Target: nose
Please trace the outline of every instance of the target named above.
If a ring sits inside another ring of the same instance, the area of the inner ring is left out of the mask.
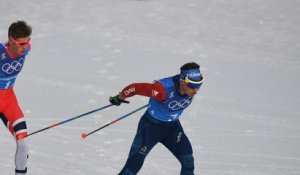
[[[197,89],[191,89],[190,92],[191,95],[193,96],[197,94]]]
[[[193,90],[192,92],[194,96],[195,95],[197,94],[197,90]]]

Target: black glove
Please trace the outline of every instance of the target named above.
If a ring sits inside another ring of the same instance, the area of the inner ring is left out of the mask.
[[[109,100],[111,104],[118,106],[122,103],[129,103],[129,101],[119,99],[119,95],[115,95],[117,96],[110,97]]]

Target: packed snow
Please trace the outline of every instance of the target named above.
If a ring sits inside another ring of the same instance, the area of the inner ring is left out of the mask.
[[[205,80],[193,103],[180,118],[194,149],[196,175],[300,175],[300,58],[300,0],[127,0],[36,0],[16,1],[0,0],[0,32],[1,42],[7,42],[7,29],[11,23],[21,19],[27,21],[33,28],[33,33],[31,38],[32,50],[15,85],[15,91],[26,118],[29,133],[108,104],[109,96],[115,95],[125,86],[134,82],[148,82],[177,74],[184,63],[194,61],[200,64]],[[28,167],[28,175],[116,175],[122,168],[126,160],[140,117],[145,110],[140,111],[84,139],[80,135],[89,132],[147,103],[147,98],[135,96],[129,99],[130,103],[104,110],[28,137],[30,152]],[[179,175],[180,164],[165,147],[159,144],[150,152],[139,175]],[[14,173],[14,165],[15,141],[4,125],[0,125],[0,175],[10,175]]]

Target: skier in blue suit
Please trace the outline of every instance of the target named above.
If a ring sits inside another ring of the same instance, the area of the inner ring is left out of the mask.
[[[120,175],[134,175],[138,173],[142,166],[146,157],[151,150],[157,143],[161,143],[172,152],[173,155],[178,159],[181,164],[181,170],[180,175],[194,175],[194,162],[192,146],[180,123],[179,119],[182,113],[191,103],[194,96],[202,85],[204,79],[200,71],[200,66],[194,62],[187,63],[182,66],[180,74],[170,77],[161,79],[152,83],[134,83],[127,86],[117,95],[109,99],[111,103],[118,106],[127,98],[136,95],[140,95],[150,97],[148,108],[144,115],[141,118],[139,122],[137,131],[131,147],[129,155],[125,165],[119,174]]]
[[[26,59],[26,57],[31,49],[30,41],[30,37],[32,32],[32,28],[24,21],[18,21],[11,24],[8,31],[8,42],[4,44],[0,43],[0,117],[3,122],[8,129],[14,137],[16,141],[15,166],[15,175],[25,175],[27,171],[27,167],[28,153],[29,153],[27,140],[23,137],[27,137],[27,127],[24,115],[18,103],[16,96],[14,92],[14,84],[16,79],[23,67]]]

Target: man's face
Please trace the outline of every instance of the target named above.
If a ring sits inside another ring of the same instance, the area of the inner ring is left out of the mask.
[[[194,97],[197,93],[197,92],[199,89],[190,88],[187,84],[186,82],[181,80],[180,83],[181,93],[184,94],[188,95],[190,97]]]
[[[24,54],[25,51],[28,46],[30,41],[30,37],[18,38],[14,39],[14,38],[10,36],[9,39],[9,47],[10,51],[17,55],[21,55]]]

